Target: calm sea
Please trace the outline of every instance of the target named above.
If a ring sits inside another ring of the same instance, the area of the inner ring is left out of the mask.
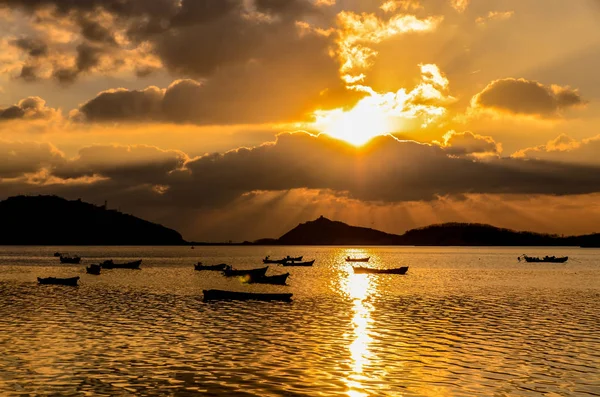
[[[600,250],[552,248],[408,248],[256,247],[94,247],[0,247],[0,396],[350,396],[600,396]],[[266,254],[273,257],[302,255],[317,262],[313,268],[285,268],[271,264],[268,274],[291,273],[287,286],[255,286],[224,278],[218,273],[193,271],[193,264],[199,260],[207,264],[228,263],[240,268],[258,267]],[[201,302],[203,288],[294,293],[293,302]],[[347,255],[371,257],[370,267],[410,267],[408,275],[355,275],[344,259]],[[143,258],[142,270],[104,270],[101,276],[86,275],[84,265],[106,258],[121,260]],[[37,285],[36,276],[75,276],[81,276],[79,288]],[[570,256],[567,264],[530,264],[517,262],[518,254]],[[83,256],[83,265],[60,265],[52,255],[57,250]]]

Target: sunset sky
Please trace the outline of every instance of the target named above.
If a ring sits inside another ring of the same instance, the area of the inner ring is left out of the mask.
[[[102,204],[177,229],[188,239],[214,241],[278,237],[294,225],[321,216],[398,234],[415,227],[450,221],[489,223],[501,227],[564,234],[600,232],[600,1],[529,0],[89,0],[0,0],[0,199],[19,194],[50,194]]]

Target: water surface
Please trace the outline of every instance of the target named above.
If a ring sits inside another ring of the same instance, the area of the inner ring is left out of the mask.
[[[175,396],[568,396],[600,396],[600,250],[553,248],[410,248],[252,247],[97,247],[0,247],[0,396],[48,395]],[[292,268],[270,265],[269,274],[291,273],[287,286],[247,285],[214,272],[195,272],[192,264],[201,259],[207,265],[225,262],[240,268],[258,267],[266,254],[275,257],[289,255],[317,259],[313,268]],[[202,290],[210,288],[268,292],[293,292],[293,302],[201,302]],[[408,275],[354,275],[345,256],[371,256],[370,267],[410,266]],[[85,265],[107,258],[118,260],[143,258],[142,270],[103,270],[102,276],[85,275]],[[526,264],[515,259],[521,254],[571,256],[568,264]],[[38,286],[37,276],[68,276],[80,275],[80,287]],[[59,265],[54,251],[77,253],[84,258],[82,265]]]

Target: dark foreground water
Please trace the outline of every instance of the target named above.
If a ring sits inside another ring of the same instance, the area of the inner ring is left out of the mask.
[[[569,249],[425,248],[377,248],[359,249],[304,247],[282,248],[249,247],[163,248],[112,248],[0,247],[0,396],[351,396],[600,396],[600,250]],[[271,264],[269,275],[290,271],[289,286],[276,287],[248,285],[212,272],[194,272],[192,264],[200,259],[207,264],[226,262],[240,268],[257,266],[263,256],[303,255],[316,261],[314,268],[285,268]],[[292,303],[242,302],[202,303],[202,288],[295,293]],[[371,256],[371,267],[411,266],[407,276],[381,275],[355,275],[343,259],[348,255]],[[84,265],[101,258],[143,258],[142,270],[103,270],[102,276],[85,275]],[[516,257],[525,252],[531,255],[570,255],[568,264],[518,264]],[[81,276],[80,287],[38,286],[36,276]],[[84,256],[83,265],[59,265],[51,253],[61,249]]]

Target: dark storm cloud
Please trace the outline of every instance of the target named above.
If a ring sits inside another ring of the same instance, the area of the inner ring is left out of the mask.
[[[546,117],[553,117],[558,115],[560,111],[574,106],[584,104],[585,102],[577,91],[568,87],[562,87],[554,85],[547,87],[535,81],[530,81],[523,79],[506,78],[508,79],[496,80],[491,83],[481,92],[473,98],[473,105],[482,108],[489,108],[514,114],[535,115]]]

